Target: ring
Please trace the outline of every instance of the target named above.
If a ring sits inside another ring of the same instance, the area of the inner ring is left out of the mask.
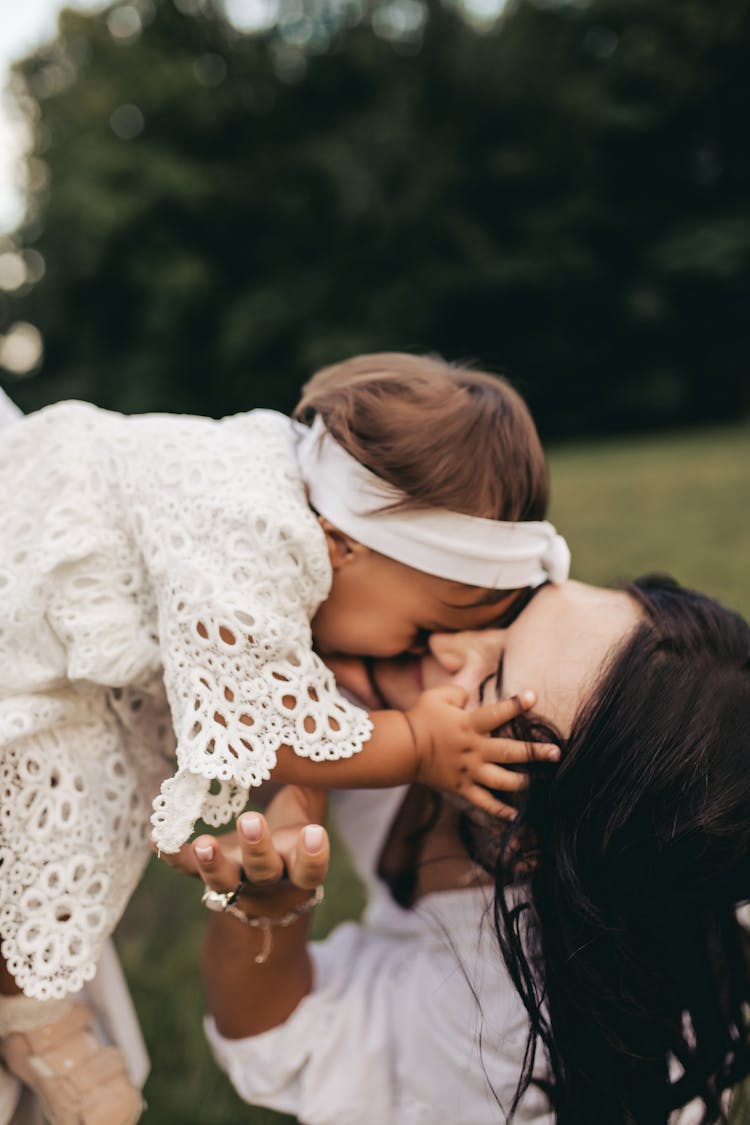
[[[207,888],[202,897],[202,902],[209,910],[228,914],[247,926],[260,930],[262,937],[262,948],[254,957],[255,964],[264,964],[270,956],[273,942],[272,933],[275,928],[286,928],[312,911],[324,899],[324,888],[321,883],[312,891],[309,898],[286,912],[278,916],[248,915],[234,902],[237,892],[216,892]]]
[[[233,906],[242,891],[249,887],[243,872],[242,877],[236,888],[232,891],[220,892],[215,891],[207,887],[204,891],[201,901],[206,908],[214,912],[226,912],[230,906]]]
[[[225,912],[232,901],[233,897],[233,892],[217,892],[209,888],[205,888],[201,901],[204,906],[211,911],[216,912]]]
[[[235,913],[229,909],[234,906],[241,895],[246,894],[255,897],[282,889],[287,885],[292,886],[286,862],[282,857],[282,871],[279,878],[267,884],[250,883],[244,870],[240,868],[240,880],[233,891],[218,892],[207,887],[204,891],[201,901],[206,908],[213,912],[226,912]]]

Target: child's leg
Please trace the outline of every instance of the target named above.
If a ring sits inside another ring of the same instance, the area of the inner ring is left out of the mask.
[[[113,1047],[105,1047],[94,1035],[92,1014],[88,1006],[70,998],[43,1000],[28,997],[21,993],[3,961],[0,967],[0,1055],[10,1071],[35,1093],[50,1125],[133,1125],[140,1118],[143,1106],[140,1092],[131,1082],[120,1051]]]
[[[14,1031],[27,1031],[60,1018],[71,1007],[71,998],[59,1000],[42,1001],[27,997],[21,991],[7,967],[5,960],[0,955],[0,1038]]]
[[[68,998],[60,1000],[42,1001],[27,997],[23,994],[8,970],[5,960],[0,956],[0,1038],[14,1031],[26,1031],[60,1018],[70,1007],[72,1001]]]
[[[42,1001],[19,994],[12,996],[0,995],[0,1038],[17,1031],[25,1032],[54,1021],[65,1015],[72,1005],[72,1000],[68,999]]]
[[[0,741],[0,762],[11,778],[0,827],[3,861],[0,894],[3,945],[9,965],[0,965],[0,1060],[33,1091],[52,1125],[130,1125],[141,1115],[141,1092],[130,1080],[120,1050],[103,1045],[94,1034],[95,1018],[90,1009],[72,1000],[95,969],[104,942],[118,920],[146,862],[149,801],[141,791],[140,776],[130,759],[120,725],[103,695],[83,699],[74,689],[65,688],[36,701],[21,737]],[[69,997],[60,1001],[36,1000],[29,997]]]

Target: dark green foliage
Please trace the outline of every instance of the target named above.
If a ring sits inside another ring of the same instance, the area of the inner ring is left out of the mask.
[[[34,289],[0,303],[0,326],[25,318],[42,328],[47,350],[42,373],[10,389],[26,408],[71,395],[128,411],[158,409],[222,414],[262,404],[289,409],[303,380],[320,364],[371,349],[433,350],[508,371],[528,396],[545,436],[737,417],[750,409],[745,315],[750,294],[750,0],[591,0],[577,3],[519,0],[490,31],[476,32],[456,11],[429,0],[423,31],[389,42],[371,29],[393,6],[347,20],[321,8],[309,26],[282,9],[282,25],[265,36],[240,36],[210,5],[187,17],[168,0],[154,0],[140,37],[117,42],[107,29],[107,15],[63,14],[57,42],[20,65],[19,77],[39,106],[35,153],[49,169],[49,187],[35,192],[22,241],[43,253],[48,273]],[[119,139],[109,121],[119,106],[139,108],[145,127],[132,140]]]

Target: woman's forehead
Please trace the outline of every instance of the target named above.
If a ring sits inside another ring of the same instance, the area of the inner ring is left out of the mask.
[[[578,636],[596,634],[611,636],[625,635],[641,616],[640,606],[624,591],[569,580],[557,585],[549,584],[542,588],[507,629],[509,634],[543,633],[549,636],[559,630],[561,643],[574,641]]]
[[[537,694],[537,711],[566,733],[581,705],[585,702],[612,656],[620,647],[640,619],[638,607],[625,592],[565,582],[562,587],[550,587],[541,592],[505,632],[504,649],[504,693],[509,694],[530,686]]]

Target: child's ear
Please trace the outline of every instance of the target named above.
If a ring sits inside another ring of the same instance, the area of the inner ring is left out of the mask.
[[[319,516],[318,520],[325,535],[331,564],[334,571],[354,561],[361,553],[369,551],[362,544],[347,535],[328,521],[325,517]]]

